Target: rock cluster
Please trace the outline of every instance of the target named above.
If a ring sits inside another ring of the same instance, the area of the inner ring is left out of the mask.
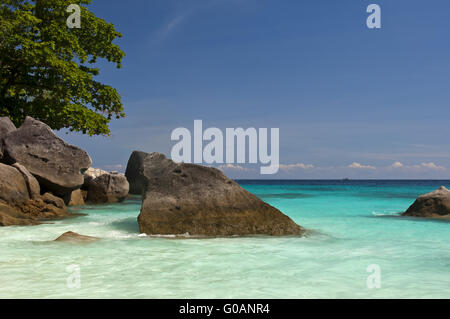
[[[0,163],[0,226],[25,225],[35,225],[39,224],[41,220],[61,218],[70,216],[66,209],[66,205],[62,199],[49,193],[40,194],[40,188],[38,183],[34,176],[30,174],[25,167],[18,165],[11,166]]]
[[[78,206],[87,203],[99,204],[120,202],[126,199],[129,193],[143,195],[143,202],[138,221],[141,232],[151,235],[229,236],[240,235],[302,235],[305,230],[287,216],[242,188],[235,181],[228,179],[219,169],[190,164],[176,163],[159,153],[132,152],[125,175],[115,172],[109,172],[99,169],[91,168],[91,160],[88,154],[80,148],[67,143],[56,135],[49,126],[28,116],[22,125],[17,129],[8,118],[0,118],[0,226],[25,225],[36,225],[43,221],[71,216],[65,205]],[[57,241],[91,241],[95,238],[68,232],[57,239]]]
[[[1,117],[0,122],[0,226],[23,225],[37,225],[43,220],[66,217],[72,215],[67,212],[66,206],[77,206],[84,205],[86,201],[93,203],[106,203],[123,201],[128,195],[128,181],[124,175],[90,168],[92,162],[88,154],[80,148],[67,143],[56,135],[49,126],[28,116],[18,130],[8,117]]]
[[[80,188],[85,184],[85,173],[91,165],[91,159],[85,151],[78,147],[68,144],[56,135],[49,126],[28,116],[18,130],[8,117],[1,117],[0,123],[0,226],[25,225],[36,225],[45,220],[67,217],[72,215],[67,211],[66,205],[84,205],[83,192]],[[93,191],[92,198],[103,197],[101,201],[116,201],[126,197],[124,189],[119,189],[116,180],[127,181],[123,174],[120,178],[114,174],[109,174],[114,177],[95,179],[97,188],[90,187]],[[105,191],[97,185],[103,186]]]

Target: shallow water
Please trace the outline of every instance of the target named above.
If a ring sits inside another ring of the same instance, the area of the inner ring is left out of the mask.
[[[314,230],[307,238],[281,238],[259,237],[203,239],[177,239],[140,237],[136,219],[140,208],[139,198],[133,198],[122,204],[84,207],[81,211],[89,215],[39,226],[0,228],[0,298],[255,298],[450,298],[450,222],[398,217],[398,213],[405,210],[418,195],[433,190],[442,184],[450,187],[450,182],[422,181],[363,181],[353,182],[327,181],[265,182],[239,181],[245,188],[281,210],[305,228]],[[99,242],[85,244],[50,242],[68,230],[102,238]],[[367,288],[367,266],[377,264],[381,270],[381,289]],[[77,264],[80,268],[80,288],[68,288],[67,281],[72,273],[66,268]]]

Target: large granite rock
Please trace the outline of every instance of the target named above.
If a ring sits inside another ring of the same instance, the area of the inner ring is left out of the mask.
[[[146,188],[144,193],[142,206],[138,221],[141,233],[149,235],[183,235],[188,233],[192,236],[222,236],[245,235],[271,235],[275,236],[288,235],[301,235],[304,231],[301,227],[294,223],[290,218],[242,188],[235,182],[226,177],[220,170],[192,164],[176,163],[159,153],[153,153],[144,158],[143,173],[146,179]]]
[[[403,216],[424,217],[430,218],[443,217],[450,217],[450,190],[442,186],[440,188],[430,193],[425,194],[418,197],[414,203],[402,214]]]
[[[146,178],[143,172],[143,168],[144,160],[149,154],[144,152],[138,151],[134,151],[131,155],[128,162],[125,174],[130,186],[129,194],[142,195],[145,188]]]
[[[126,199],[129,193],[129,184],[125,176],[125,175],[115,172],[109,172],[99,169],[90,168],[85,173],[85,182],[83,186],[83,189],[87,190],[87,201],[91,203],[111,203],[120,202]]]
[[[39,224],[39,220],[54,219],[71,216],[67,211],[65,206],[63,200],[49,193],[41,195],[34,188],[36,187],[34,178],[23,166],[18,168],[0,163],[0,226],[23,225],[32,225]]]
[[[10,165],[17,162],[27,168],[38,180],[41,186],[54,193],[60,195],[65,195],[82,186],[84,181],[83,174],[91,165],[91,159],[85,151],[75,146],[70,145],[54,134],[50,127],[45,124],[28,116],[20,128],[8,134],[4,141],[4,154],[5,158]]]
[[[98,239],[100,238],[82,235],[70,231],[65,233],[58,237],[55,241],[66,242],[79,243],[90,242],[100,240]]]
[[[0,117],[0,136],[4,137],[8,135],[11,132],[15,131],[16,129],[15,125],[12,122],[8,117]]]
[[[3,143],[4,138],[6,138],[8,134],[16,130],[16,128],[12,122],[8,117],[0,117],[0,161],[3,157],[3,155],[4,141]]]
[[[10,117],[0,117],[0,160],[3,160],[3,154],[4,140],[9,134],[9,133],[13,132],[17,129],[16,128],[9,118]]]

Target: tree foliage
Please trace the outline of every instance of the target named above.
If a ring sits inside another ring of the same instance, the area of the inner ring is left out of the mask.
[[[16,125],[20,125],[27,115],[31,116],[44,122],[54,129],[68,128],[73,131],[79,131],[89,135],[110,134],[108,124],[113,117],[119,118],[124,116],[120,95],[114,88],[99,82],[94,79],[100,72],[96,60],[103,59],[116,64],[119,69],[124,53],[113,41],[122,35],[114,29],[114,25],[96,16],[86,8],[92,0],[0,0],[0,116],[8,116]],[[66,21],[71,14],[65,11],[70,4],[78,4],[81,8],[81,28],[68,28]]]

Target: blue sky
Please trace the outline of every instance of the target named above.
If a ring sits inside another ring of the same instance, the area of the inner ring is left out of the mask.
[[[93,0],[92,10],[99,16],[116,25],[124,37],[117,42],[127,54],[121,71],[103,62],[100,80],[116,87],[122,96],[127,117],[111,123],[112,137],[91,137],[74,134],[59,134],[68,141],[87,149],[97,167],[123,170],[132,151],[136,149],[149,152],[158,151],[168,154],[175,143],[170,140],[171,131],[178,127],[193,128],[194,119],[202,119],[204,127],[255,127],[280,128],[280,162],[284,165],[276,176],[260,176],[258,166],[239,165],[225,170],[228,175],[237,178],[450,178],[450,88],[450,42],[448,36],[450,29],[450,2],[446,0],[421,1],[415,0],[339,0],[268,1],[264,0],[135,0],[126,2],[115,0]],[[382,29],[371,30],[366,27],[366,7],[372,3],[380,4],[382,12]]]

